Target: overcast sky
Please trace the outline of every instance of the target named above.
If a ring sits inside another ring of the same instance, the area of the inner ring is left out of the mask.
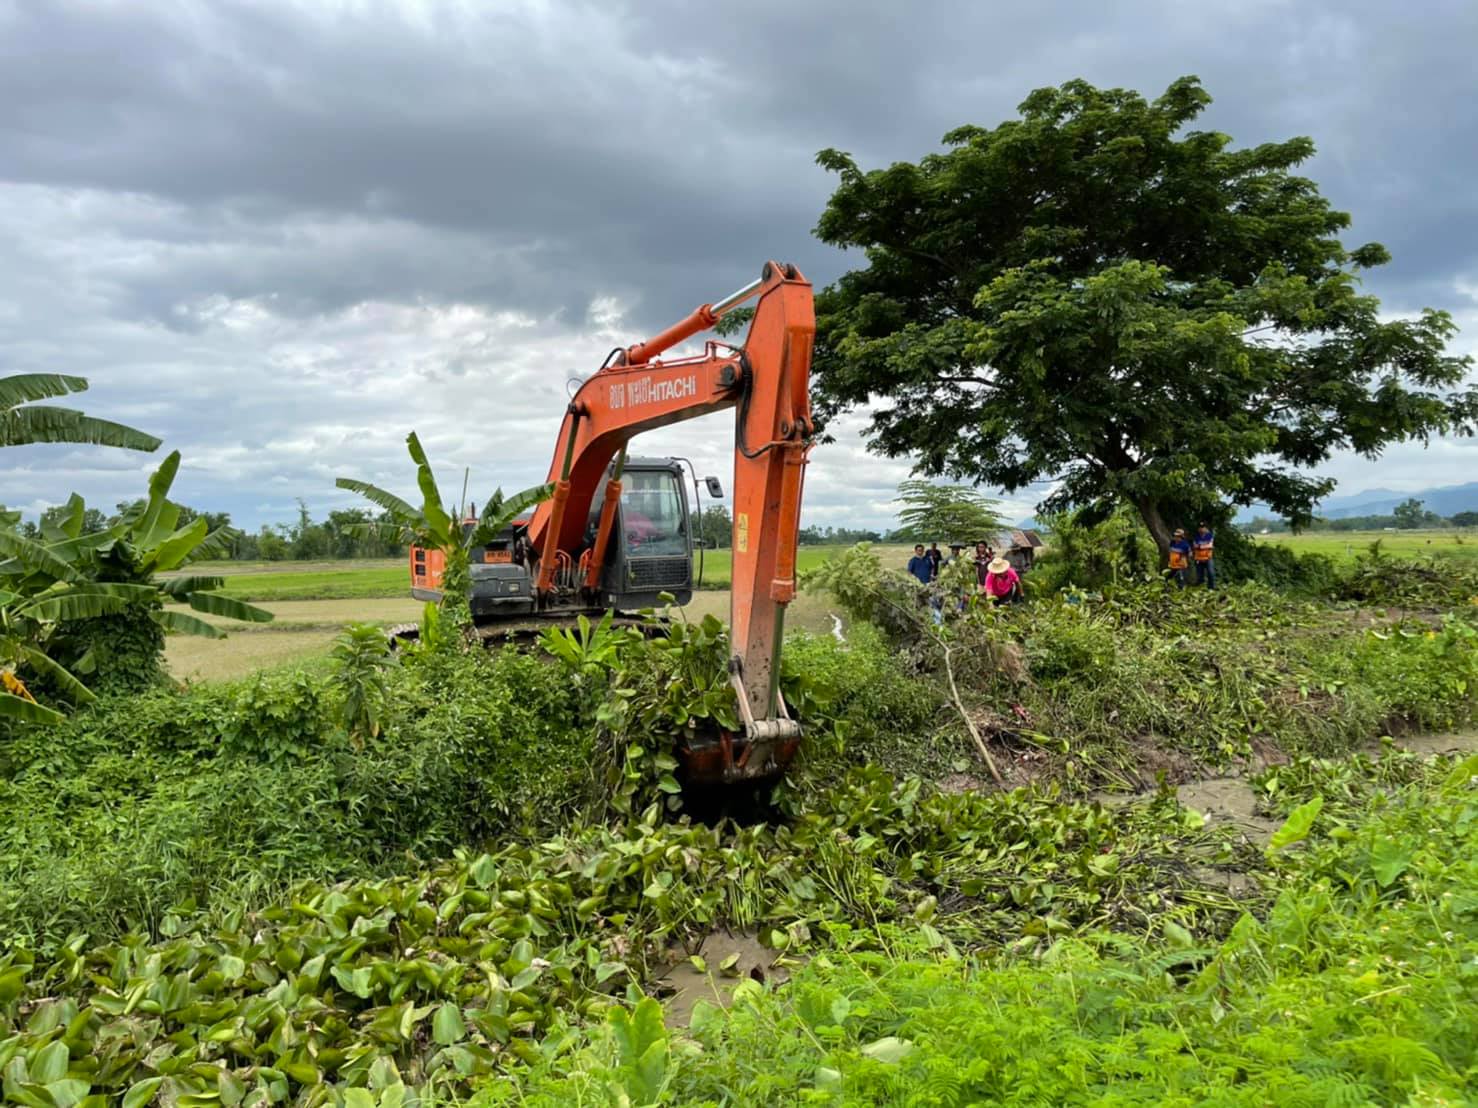
[[[82,407],[156,433],[184,455],[175,497],[250,526],[289,519],[301,495],[316,514],[355,499],[332,488],[338,474],[412,490],[403,436],[417,429],[448,486],[470,465],[474,498],[543,479],[570,377],[590,374],[613,345],[634,341],[755,277],[765,258],[793,261],[819,286],[860,260],[822,247],[809,235],[834,181],[812,164],[818,148],[842,147],[868,166],[926,155],[959,123],[998,124],[1034,88],[1078,77],[1156,94],[1180,74],[1199,74],[1216,102],[1202,122],[1248,144],[1307,133],[1320,151],[1309,172],[1355,221],[1348,242],[1383,241],[1396,259],[1367,282],[1392,312],[1444,307],[1465,327],[1457,348],[1478,352],[1478,69],[1478,3],[1339,0],[994,4],[809,0],[464,3],[0,3],[0,373],[59,370],[91,379]],[[101,507],[141,494],[156,456],[48,445],[3,452],[0,501],[33,511],[76,490]],[[853,419],[838,444],[815,451],[808,476],[806,518],[814,524],[885,523],[906,464],[867,455]],[[1343,457],[1329,467],[1344,493],[1459,483],[1478,478],[1478,441],[1392,448],[1379,463]],[[647,436],[645,451],[688,455],[729,482],[732,418],[721,415]],[[1012,516],[1030,513],[1030,495],[1007,505]]]

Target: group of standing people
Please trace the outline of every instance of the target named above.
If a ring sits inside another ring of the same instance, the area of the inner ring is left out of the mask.
[[[1168,572],[1181,590],[1188,586],[1191,565],[1195,567],[1195,584],[1214,590],[1216,586],[1214,551],[1214,531],[1203,521],[1190,539],[1183,528],[1175,529],[1169,548]],[[992,603],[1019,603],[1023,598],[1021,577],[1006,558],[994,552],[987,542],[976,543],[973,561],[978,595]],[[944,555],[936,542],[926,550],[924,543],[917,543],[907,566],[908,573],[925,586],[935,583],[944,567],[965,556],[963,544],[952,544],[950,556]],[[937,596],[931,600],[937,619],[942,616],[943,599]]]
[[[994,552],[987,542],[981,541],[976,544],[973,560],[978,594],[993,603],[1016,603],[1022,599],[1022,588],[1020,576],[1006,558]],[[926,550],[924,544],[917,543],[907,571],[926,587],[937,581],[943,568],[964,556],[964,544],[951,545],[951,555],[945,556],[936,542]],[[942,599],[935,603],[936,611],[942,609]]]
[[[1184,528],[1176,528],[1169,549],[1169,572],[1179,588],[1186,588],[1188,581],[1190,563],[1194,562],[1196,574],[1196,586],[1204,585],[1209,589],[1215,590],[1214,533],[1203,521],[1198,526],[1195,536],[1188,540]]]

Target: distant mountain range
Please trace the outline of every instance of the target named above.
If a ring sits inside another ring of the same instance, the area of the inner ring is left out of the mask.
[[[1413,491],[1399,491],[1377,488],[1341,496],[1332,496],[1323,501],[1316,510],[1316,515],[1328,519],[1346,518],[1351,516],[1390,515],[1395,507],[1410,497],[1422,501],[1425,509],[1447,518],[1461,511],[1478,511],[1478,481],[1464,484]],[[1266,504],[1257,503],[1239,510],[1234,518],[1238,522],[1251,522],[1255,517],[1275,518],[1277,514]],[[1032,516],[1015,523],[1017,528],[1036,528],[1041,524]]]
[[[1371,489],[1345,496],[1332,496],[1323,501],[1316,510],[1316,515],[1331,519],[1368,515],[1389,515],[1397,505],[1410,498],[1422,501],[1425,508],[1445,517],[1462,511],[1478,510],[1478,481],[1466,484],[1402,492],[1386,489]],[[1252,520],[1256,516],[1272,517],[1276,514],[1265,504],[1256,504],[1239,510],[1236,519],[1243,522]]]

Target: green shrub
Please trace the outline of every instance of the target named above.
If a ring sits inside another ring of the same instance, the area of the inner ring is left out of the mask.
[[[410,851],[422,857],[445,855],[455,848],[532,827],[551,828],[590,800],[593,709],[588,694],[574,688],[559,665],[510,647],[500,651],[440,652],[417,659],[389,681],[395,711],[378,737],[367,738],[363,752],[347,762],[348,790],[368,799],[357,815],[368,837],[385,855]]]
[[[335,683],[340,695],[337,720],[355,746],[361,747],[366,737],[377,737],[380,733],[391,703],[387,672],[398,660],[383,629],[373,624],[352,624],[338,638],[330,652],[335,664]]]
[[[944,698],[940,687],[930,674],[920,673],[900,650],[890,647],[880,630],[867,623],[852,623],[842,643],[831,637],[801,633],[789,635],[782,658],[786,669],[814,685],[826,706],[822,718],[811,724],[802,753],[802,766],[820,774],[822,759],[840,757],[845,761],[878,764],[895,773],[917,772],[939,767],[934,744]]]
[[[261,675],[243,684],[223,739],[222,753],[230,757],[255,760],[285,767],[299,765],[322,756],[333,718],[328,708],[325,678],[298,671],[279,671]]]
[[[572,692],[558,667],[528,655],[447,652],[389,673],[385,692],[395,710],[358,753],[334,722],[340,708],[335,678],[290,671],[268,673],[242,683],[108,698],[47,732],[35,728],[0,746],[0,843],[0,939],[21,937],[48,949],[75,927],[106,936],[137,927],[151,934],[172,904],[190,900],[201,908],[260,904],[295,880],[332,878],[395,870],[531,826],[550,828],[587,800],[590,786],[590,706]]]
[[[84,620],[64,621],[57,625],[54,640],[58,659],[78,673],[98,694],[136,694],[168,682],[162,663],[166,633],[154,617],[161,607],[158,599],[143,603],[130,605],[119,613]]]

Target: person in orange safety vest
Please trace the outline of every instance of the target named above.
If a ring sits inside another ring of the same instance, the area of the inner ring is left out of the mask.
[[[1177,528],[1169,548],[1169,557],[1168,566],[1170,574],[1179,588],[1184,589],[1188,583],[1188,574],[1192,551],[1191,545],[1187,540],[1184,528]]]
[[[1214,534],[1204,521],[1198,525],[1197,533],[1192,541],[1193,553],[1196,565],[1196,585],[1204,584],[1210,589],[1215,590],[1214,547]]]

